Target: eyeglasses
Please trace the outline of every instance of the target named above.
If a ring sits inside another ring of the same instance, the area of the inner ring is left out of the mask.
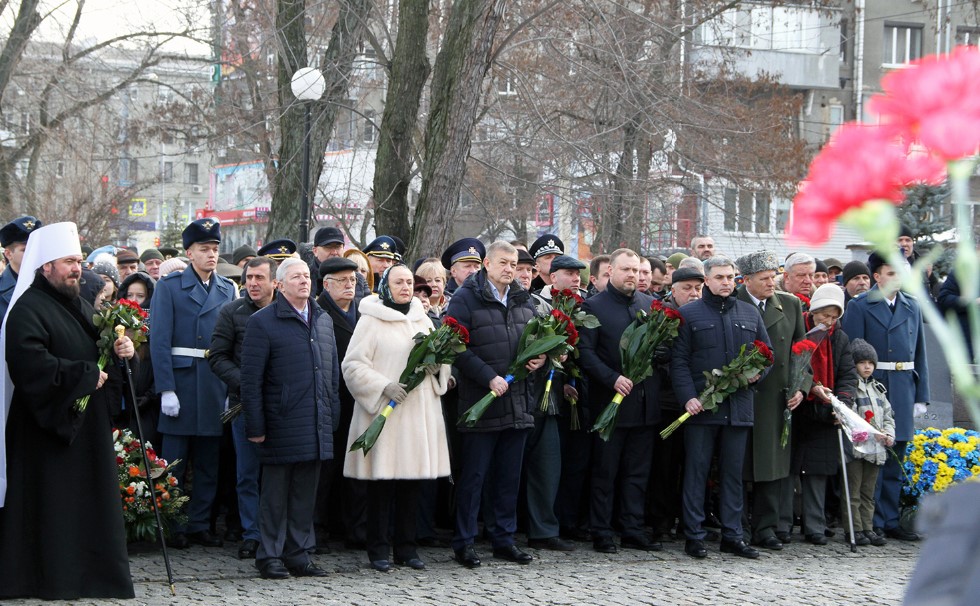
[[[356,285],[357,281],[356,277],[353,276],[348,278],[337,278],[327,277],[326,280],[336,282],[343,284]]]

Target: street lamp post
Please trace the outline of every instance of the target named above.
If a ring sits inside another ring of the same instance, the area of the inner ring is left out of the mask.
[[[306,242],[309,238],[309,225],[311,212],[310,205],[310,164],[311,110],[312,102],[319,100],[325,91],[325,81],[320,71],[312,67],[306,67],[296,71],[291,80],[291,91],[297,99],[304,102],[304,143],[302,175],[302,201],[299,231],[299,242]]]

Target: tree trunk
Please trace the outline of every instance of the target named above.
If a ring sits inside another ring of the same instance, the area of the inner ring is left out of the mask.
[[[400,0],[397,42],[394,51],[388,88],[378,144],[373,189],[376,233],[391,234],[404,238],[410,231],[408,194],[414,159],[414,140],[421,96],[430,71],[426,50],[428,19],[427,3],[410,0]]]
[[[416,207],[408,253],[409,258],[440,254],[453,236],[453,224],[458,207],[458,200],[484,80],[489,67],[490,50],[507,0],[456,0],[443,42],[443,46],[436,60],[432,83],[431,108],[426,130],[422,190]]]
[[[272,205],[266,238],[287,237],[298,240],[301,215],[304,130],[304,107],[291,93],[291,78],[297,70],[308,65],[305,29],[305,0],[278,0],[276,22],[279,52],[278,73],[279,104],[283,109],[280,119],[281,141],[279,151],[279,164],[274,181]],[[326,88],[323,100],[313,102],[312,115],[309,192],[311,209],[315,206],[313,200],[322,170],[324,153],[332,135],[338,108],[346,104],[354,58],[364,35],[364,25],[368,19],[370,0],[343,0],[323,61]]]

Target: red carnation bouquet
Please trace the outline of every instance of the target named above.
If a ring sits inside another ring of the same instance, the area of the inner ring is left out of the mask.
[[[399,382],[407,392],[421,384],[427,373],[427,369],[444,364],[452,364],[458,355],[464,351],[469,342],[469,332],[452,316],[444,316],[442,326],[426,334],[419,333],[414,336],[415,344],[409,354],[405,368],[399,378]],[[373,421],[366,431],[353,442],[350,448],[351,453],[361,448],[366,456],[375,444],[384,427],[386,420],[397,404],[394,400],[390,400],[383,410]]]
[[[653,353],[659,345],[671,342],[677,335],[679,327],[683,321],[679,312],[655,300],[651,305],[649,312],[639,311],[635,320],[625,329],[620,340],[620,349],[622,373],[635,385],[649,377],[653,372]],[[603,441],[608,441],[613,434],[618,416],[619,408],[624,396],[617,393],[597,419],[591,431],[598,431]]]
[[[738,390],[746,388],[752,379],[760,375],[764,369],[773,364],[774,358],[770,349],[764,342],[757,340],[750,344],[743,344],[738,356],[721,369],[715,369],[704,373],[707,379],[705,386],[698,397],[705,410],[715,412],[719,404]],[[660,433],[661,438],[666,439],[692,415],[686,412]]]
[[[813,355],[827,333],[825,325],[820,324],[808,333],[804,339],[794,344],[791,349],[789,376],[786,393],[789,398],[801,389],[805,376]],[[792,420],[792,412],[788,407],[783,409],[783,424],[780,441],[780,445],[784,448],[788,445],[791,432]]]
[[[99,333],[99,339],[97,345],[100,355],[97,363],[100,371],[106,367],[113,353],[113,347],[117,338],[115,328],[121,326],[126,328],[135,348],[147,341],[146,335],[149,329],[146,323],[147,313],[136,301],[121,299],[112,305],[105,306],[93,316],[93,322]],[[75,409],[80,412],[85,410],[91,397],[91,393],[75,401]]]

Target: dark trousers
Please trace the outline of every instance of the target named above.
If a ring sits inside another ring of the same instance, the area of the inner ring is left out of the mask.
[[[636,427],[632,428],[616,428],[608,443],[595,435],[592,473],[590,523],[593,538],[611,538],[614,506],[614,497],[618,494],[619,520],[623,536],[639,536],[643,534],[644,511],[646,492],[652,462],[654,427]]]
[[[561,472],[561,450],[558,429],[558,419],[554,416],[541,416],[535,418],[535,426],[527,441],[525,452],[526,497],[528,518],[528,539],[545,539],[559,536],[559,522],[555,510]]]
[[[236,451],[237,486],[238,506],[239,514],[243,531],[243,540],[259,540],[258,519],[260,470],[261,466],[258,459],[258,445],[248,440],[245,434],[245,419],[242,413],[231,422]]]
[[[280,465],[262,464],[259,510],[260,541],[256,556],[256,565],[260,567],[272,559],[281,559],[287,567],[303,567],[309,562],[309,553],[315,549],[315,535],[313,527],[313,519],[316,491],[320,470],[320,460]]]
[[[826,528],[826,497],[828,480],[830,476],[804,473],[800,473],[802,496],[802,525],[807,536],[816,534],[823,535]]]
[[[900,519],[899,502],[904,478],[902,467],[908,441],[896,441],[892,449],[900,458],[899,460],[889,454],[878,476],[875,498],[877,504],[873,520],[875,528],[893,529],[898,527]]]
[[[452,543],[453,549],[460,549],[474,542],[478,532],[478,521],[483,487],[488,471],[492,465],[493,471],[487,484],[495,522],[491,532],[491,540],[494,548],[513,545],[517,518],[516,512],[524,448],[529,430],[507,429],[493,432],[460,432],[461,470],[457,487],[456,529]]]
[[[174,528],[174,532],[188,532],[193,533],[208,530],[210,526],[210,515],[217,489],[221,436],[190,436],[166,434],[164,440],[163,457],[168,461],[181,461],[174,467],[173,474],[181,487],[185,486],[186,467],[190,465],[193,481],[189,491],[190,499],[186,509],[187,523],[183,528]]]
[[[702,541],[707,534],[702,526],[705,516],[704,508],[706,485],[716,441],[720,441],[718,461],[720,481],[720,502],[719,515],[722,526],[722,535],[725,540],[736,541],[743,539],[741,518],[743,505],[743,495],[742,476],[746,450],[751,428],[722,425],[697,425],[687,424],[685,428],[685,462],[682,504],[686,538]]]
[[[561,418],[558,426],[561,451],[561,471],[556,508],[561,528],[582,528],[587,525],[589,514],[589,481],[594,437],[585,426],[577,430],[571,430],[568,426],[568,419]]]
[[[367,552],[370,561],[387,560],[393,543],[395,560],[403,561],[418,557],[416,541],[416,524],[422,480],[374,480],[365,482],[367,499]]]
[[[681,413],[676,411],[663,414],[669,418],[656,425],[653,448],[653,459],[657,465],[652,465],[647,488],[647,519],[657,534],[670,532],[676,519],[681,518],[681,503],[684,457],[684,432],[676,432],[667,439],[661,439],[659,433],[674,421]]]
[[[752,489],[752,517],[753,541],[759,542],[774,536],[778,533],[789,533],[793,525],[793,495],[794,479],[791,475],[781,479],[765,482],[753,482]]]
[[[846,469],[850,499],[850,508],[848,505],[845,491],[841,490],[841,519],[843,528],[849,529],[848,517],[848,510],[852,514],[854,519],[853,526],[855,533],[873,530],[873,518],[875,507],[875,491],[880,468],[876,464],[860,459],[856,459],[847,463]]]
[[[316,499],[315,522],[322,532],[329,531],[335,540],[341,536],[345,542],[351,545],[364,544],[366,540],[366,503],[367,499],[365,481],[343,477],[346,436],[341,439],[340,453],[335,447],[334,459],[322,462]],[[338,434],[335,433],[334,443],[338,444]]]

